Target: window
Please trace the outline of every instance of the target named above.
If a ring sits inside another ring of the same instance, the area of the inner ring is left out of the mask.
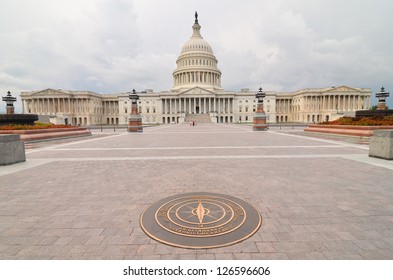
[[[153,109],[153,113],[156,113],[156,109],[154,107]]]
[[[147,107],[146,112],[149,113],[150,111],[149,107],[148,109]]]
[[[126,115],[128,111],[126,107],[125,110]]]

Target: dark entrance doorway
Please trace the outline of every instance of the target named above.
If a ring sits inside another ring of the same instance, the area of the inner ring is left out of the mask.
[[[196,114],[199,114],[199,106],[196,106]]]

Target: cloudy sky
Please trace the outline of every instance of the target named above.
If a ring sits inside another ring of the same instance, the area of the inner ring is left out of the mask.
[[[181,47],[191,37],[194,12],[198,10],[202,36],[212,47],[219,62],[218,66],[222,72],[222,85],[226,90],[257,89],[261,84],[265,90],[290,91],[312,87],[324,87],[344,85],[371,88],[374,94],[383,85],[392,95],[387,101],[393,107],[393,0],[246,0],[242,1],[226,0],[36,0],[1,0],[0,8],[0,95],[4,96],[9,89],[16,97],[22,91],[56,88],[75,90],[87,90],[102,93],[116,93],[138,89],[169,90],[172,86],[172,75]],[[5,103],[1,102],[0,111],[5,111]]]

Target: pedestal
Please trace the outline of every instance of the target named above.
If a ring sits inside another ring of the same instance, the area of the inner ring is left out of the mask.
[[[254,116],[253,121],[254,119],[253,126],[253,131],[266,131],[268,128],[266,121],[266,115],[263,109],[263,105],[262,104],[258,104],[257,111]]]
[[[130,132],[143,132],[142,122],[142,118],[141,118],[140,114],[131,114],[128,118],[128,124],[127,131]]]
[[[384,102],[378,102],[378,106],[377,109],[380,110],[384,110],[382,111],[387,110],[386,103]]]
[[[14,108],[14,106],[6,106],[6,112],[9,116],[10,115],[15,113]]]

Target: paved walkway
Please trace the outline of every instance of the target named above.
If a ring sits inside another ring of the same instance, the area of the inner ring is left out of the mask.
[[[0,168],[0,258],[5,259],[393,259],[393,162],[369,158],[367,145],[307,137],[282,130],[273,130],[266,132],[252,132],[250,126],[201,124],[194,127],[183,125],[170,125],[146,128],[142,134],[129,134],[119,131],[106,134],[98,132],[96,138],[80,138],[56,144],[29,145],[26,162]],[[180,249],[161,244],[149,238],[141,231],[138,219],[144,208],[165,197],[192,191],[221,193],[236,196],[252,204],[261,212],[263,219],[262,227],[254,236],[233,246],[204,250]]]

